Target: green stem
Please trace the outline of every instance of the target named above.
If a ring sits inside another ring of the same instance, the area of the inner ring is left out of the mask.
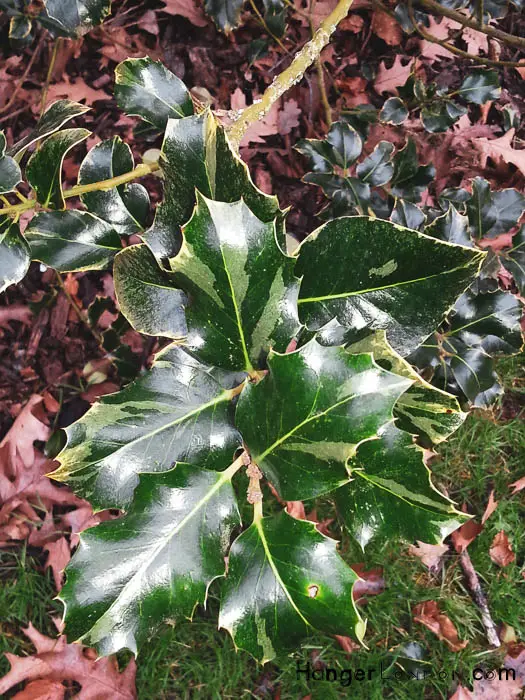
[[[339,22],[345,18],[354,0],[339,0],[338,4],[332,12],[321,24],[310,41],[305,44],[299,53],[295,57],[289,67],[276,77],[264,93],[261,100],[246,108],[230,128],[229,137],[233,146],[238,150],[242,138],[251,124],[263,118],[269,111],[272,106],[284,93],[301,79],[308,68],[316,61],[322,50],[328,43]]]
[[[113,188],[149,174],[160,169],[158,162],[148,164],[144,163],[139,165],[133,170],[127,173],[98,182],[75,186],[72,188],[63,192],[64,198],[68,198],[78,196],[88,192],[109,190]],[[27,199],[25,202],[0,209],[0,216],[6,215],[17,214],[38,207],[38,202],[34,199]]]

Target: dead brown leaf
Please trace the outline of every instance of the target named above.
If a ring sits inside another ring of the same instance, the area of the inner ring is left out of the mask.
[[[512,495],[513,495],[519,492],[524,489],[525,489],[525,476],[509,485],[509,488],[513,488]]]
[[[403,34],[401,27],[395,18],[382,11],[377,10],[373,13],[371,26],[372,32],[373,32],[390,46],[396,46],[400,44]]]
[[[349,565],[360,578],[354,585],[353,596],[356,603],[365,604],[367,596],[377,595],[383,592],[385,588],[385,582],[383,576],[383,569],[379,567],[366,571],[364,563],[357,563]]]
[[[414,617],[414,621],[422,624],[435,634],[438,638],[446,643],[451,650],[455,652],[459,651],[467,646],[468,641],[460,641],[458,635],[457,629],[449,617],[441,612],[436,601],[425,601],[414,606],[412,612]]]
[[[396,94],[398,87],[404,85],[414,68],[414,61],[410,61],[403,63],[403,56],[397,54],[393,64],[390,68],[387,68],[384,61],[381,61],[378,68],[374,84],[374,88],[378,94],[382,94],[383,92]]]
[[[482,525],[484,525],[488,518],[493,514],[496,509],[498,505],[498,501],[494,500],[494,490],[492,490],[489,496],[488,502],[484,513],[482,517]]]
[[[442,545],[428,544],[417,540],[417,546],[412,544],[409,548],[409,554],[420,558],[423,564],[432,570],[437,570],[441,562],[443,556],[449,549],[448,545]]]
[[[504,567],[515,561],[516,557],[515,553],[513,551],[507,535],[502,529],[494,538],[494,539],[489,550],[489,554],[492,561],[500,567]]]
[[[497,163],[503,160],[505,163],[514,165],[519,170],[525,174],[525,149],[519,150],[512,147],[512,143],[515,135],[515,129],[511,129],[500,138],[490,140],[486,138],[482,138],[474,139],[472,143],[480,152],[482,157],[481,164],[484,168],[489,157]]]
[[[187,18],[195,27],[203,27],[208,26],[209,22],[204,13],[203,6],[196,0],[164,0],[164,6],[162,10],[167,13],[173,15],[177,15]]]
[[[460,554],[478,535],[482,531],[483,527],[474,520],[469,520],[458,529],[451,534],[451,538],[455,549]]]

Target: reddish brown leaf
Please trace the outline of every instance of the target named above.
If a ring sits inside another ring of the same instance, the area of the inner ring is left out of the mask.
[[[524,489],[525,489],[525,476],[509,485],[509,488],[513,488],[512,495],[513,495],[519,492]]]
[[[305,509],[302,501],[290,501],[286,503],[286,510],[288,514],[297,519],[304,520],[306,519]]]
[[[21,691],[14,696],[12,700],[63,700],[66,690],[63,684],[58,681],[48,680],[38,680],[31,682]]]
[[[460,553],[476,538],[483,528],[480,524],[473,520],[470,520],[452,533],[451,537],[455,550]]]
[[[422,624],[435,634],[438,638],[446,643],[451,650],[455,652],[459,651],[467,646],[468,642],[459,640],[457,629],[448,616],[440,612],[438,605],[436,601],[425,601],[414,606],[412,612],[414,617],[414,621]]]
[[[507,535],[502,529],[494,538],[494,539],[489,550],[489,554],[492,561],[500,567],[504,567],[515,561],[516,557],[513,551]]]
[[[492,490],[489,496],[488,502],[484,513],[482,517],[482,525],[484,525],[486,521],[492,514],[496,509],[498,505],[498,501],[494,500],[494,490]]]
[[[384,12],[376,10],[373,14],[371,26],[372,31],[390,46],[395,46],[400,44],[403,35],[401,27],[396,19]]]
[[[430,569],[437,570],[441,562],[443,556],[449,549],[448,545],[438,545],[428,544],[417,540],[417,545],[410,545],[408,553],[421,559],[422,563]]]
[[[482,156],[481,166],[485,168],[487,159],[489,157],[497,163],[502,160],[506,163],[513,165],[525,175],[525,149],[519,150],[512,147],[512,143],[515,135],[515,129],[511,129],[498,139],[489,140],[485,138],[474,139],[472,143],[480,152]]]
[[[361,646],[349,637],[337,635],[333,635],[341,647],[347,654],[351,654],[352,652],[360,650]]]
[[[164,0],[164,4],[163,11],[172,15],[178,15],[186,18],[195,26],[200,27],[204,27],[208,25],[208,21],[204,13],[202,5],[196,0]]]
[[[366,603],[366,596],[377,595],[383,592],[385,588],[385,582],[383,576],[383,572],[382,568],[376,568],[366,571],[363,563],[351,564],[351,567],[360,578],[354,585],[353,594],[354,600],[358,603],[362,604]]]

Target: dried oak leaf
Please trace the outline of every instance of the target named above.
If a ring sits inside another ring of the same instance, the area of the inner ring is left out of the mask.
[[[516,557],[515,553],[513,551],[507,535],[502,529],[500,532],[496,534],[489,550],[489,554],[492,561],[500,567],[504,567],[515,561]]]
[[[15,698],[62,698],[68,687],[63,685],[64,693],[59,695],[58,684],[74,681],[80,685],[81,689],[74,697],[79,700],[133,700],[137,697],[135,687],[136,664],[133,658],[121,674],[114,656],[98,659],[95,651],[75,643],[69,644],[64,636],[53,639],[42,634],[31,624],[23,631],[37,649],[33,656],[20,657],[10,653],[5,653],[12,669],[0,681],[0,697],[13,687],[25,681],[31,681],[25,690],[26,695],[16,695]],[[32,691],[36,689],[44,690],[48,695],[35,695]],[[48,681],[47,686],[42,681]],[[39,686],[34,685],[38,680]]]
[[[435,634],[438,638],[446,643],[451,650],[455,652],[459,651],[467,646],[468,641],[460,641],[457,630],[455,626],[448,616],[441,612],[436,601],[425,601],[414,606],[412,610],[414,621],[422,624]]]
[[[201,27],[208,26],[209,22],[204,14],[203,7],[197,0],[164,0],[164,7],[160,9],[171,15],[178,15],[184,17],[190,21],[194,26]]]
[[[261,119],[251,124],[241,142],[241,146],[250,143],[264,143],[264,137],[278,134],[285,135],[290,133],[292,129],[299,125],[299,117],[301,113],[296,100],[292,99],[288,99],[281,104],[278,102],[274,103],[268,113]],[[246,97],[241,89],[237,88],[231,96],[231,109],[240,111],[246,108]]]
[[[525,149],[517,150],[512,147],[512,144],[515,133],[515,129],[510,129],[500,138],[490,140],[486,138],[479,138],[472,141],[473,145],[479,150],[482,156],[481,167],[485,168],[487,157],[493,159],[496,163],[502,160],[508,164],[512,164],[525,175]]]
[[[409,554],[419,558],[425,566],[432,570],[436,570],[439,568],[443,556],[449,549],[448,545],[440,545],[430,544],[419,541],[417,541],[417,546],[412,544],[409,548]]]
[[[374,83],[374,88],[378,94],[384,93],[382,92],[397,94],[397,88],[405,84],[409,76],[413,71],[415,67],[414,62],[410,61],[404,65],[403,60],[403,56],[397,54],[391,68],[387,68],[383,60],[379,65]]]
[[[512,494],[510,495],[513,495],[519,492],[524,489],[525,489],[525,476],[516,481],[509,485],[509,488],[513,488]]]

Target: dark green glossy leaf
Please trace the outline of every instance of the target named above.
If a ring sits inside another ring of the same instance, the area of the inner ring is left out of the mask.
[[[434,100],[422,108],[421,113],[421,120],[426,130],[431,133],[437,133],[446,131],[451,126],[458,121],[461,116],[467,113],[468,109],[449,100],[439,101],[441,100]]]
[[[0,194],[11,192],[22,179],[20,168],[16,160],[9,156],[5,156],[6,146],[6,139],[3,131],[0,131]]]
[[[69,34],[75,35],[84,33],[96,25],[101,24],[111,11],[111,0],[43,0],[48,17],[58,23]]]
[[[125,516],[99,525],[81,533],[79,547],[67,568],[67,580],[59,596],[66,606],[66,632],[70,638],[79,639],[106,655],[125,649],[134,652],[147,641],[163,622],[182,621],[192,616],[198,604],[206,602],[208,588],[212,581],[224,575],[226,555],[233,529],[239,524],[239,516],[231,481],[231,469],[219,474],[180,463],[175,469],[163,474],[142,474],[133,503]]]
[[[310,330],[318,330],[336,316],[341,325],[354,333],[367,329],[385,329],[390,343],[403,357],[415,349],[439,324],[443,316],[457,298],[472,281],[480,266],[484,253],[442,242],[386,221],[364,217],[348,217],[331,221],[310,235],[299,247],[296,275],[302,278],[298,301],[300,319]]]
[[[459,88],[458,93],[462,98],[469,102],[477,104],[483,104],[488,101],[497,100],[501,95],[501,88],[499,84],[499,78],[497,70],[475,69],[471,69],[469,73]]]
[[[523,307],[517,298],[508,292],[500,291],[484,294],[476,294],[468,291],[458,299],[449,318],[450,330],[448,336],[455,336],[468,346],[481,348],[491,355],[498,353],[512,354],[519,351],[523,343],[520,322],[523,311]]]
[[[438,217],[430,224],[424,228],[424,233],[435,238],[452,243],[469,247],[473,247],[473,243],[469,233],[469,224],[468,217],[461,215],[453,205],[449,204],[448,210],[443,215]]]
[[[160,130],[164,130],[169,118],[180,118],[193,114],[193,104],[189,93],[183,82],[164,66],[161,62],[146,58],[129,58],[119,64],[115,70],[115,97],[120,108],[127,114],[140,117]]]
[[[264,7],[265,9],[264,20],[268,28],[275,36],[280,37],[285,33],[287,6],[283,0],[263,0]]]
[[[525,226],[522,226],[519,232],[512,238],[512,248],[505,250],[501,257],[501,261],[504,266],[512,275],[517,286],[521,296],[525,297]]]
[[[293,148],[303,155],[308,158],[309,166],[314,173],[333,173],[333,156],[331,147],[326,140],[314,139],[300,139]]]
[[[381,110],[379,117],[381,121],[396,125],[400,125],[407,119],[409,112],[404,102],[398,97],[391,97],[386,100]]]
[[[427,165],[421,166],[419,164],[415,142],[409,136],[406,146],[401,150],[397,152],[393,159],[394,165],[394,171],[391,182],[392,190],[392,194],[398,197],[416,202],[420,200],[421,196],[435,176],[435,168],[431,164]]]
[[[38,151],[33,154],[27,163],[26,174],[27,180],[36,193],[37,201],[45,207],[56,209],[65,209],[65,201],[63,195],[61,178],[63,161],[68,151],[88,137],[91,133],[85,129],[65,129],[49,136]]]
[[[81,197],[82,201],[88,210],[111,224],[120,235],[128,235],[144,229],[144,218],[140,219],[135,218],[139,211],[143,217],[147,213],[149,206],[149,195],[143,186],[137,183],[120,185],[111,189],[84,193]],[[133,155],[128,145],[122,142],[119,137],[114,137],[98,144],[91,149],[81,164],[78,179],[79,186],[109,179],[130,172],[134,167]]]
[[[322,140],[318,139],[300,139],[295,146],[296,150],[308,157],[313,172],[324,173],[332,172],[334,165],[347,170],[357,159],[362,152],[362,139],[356,130],[349,124],[345,122],[335,122],[331,127],[326,138]]]
[[[28,16],[20,14],[22,15],[13,16],[10,21],[9,28],[9,40],[12,47],[17,48],[22,48],[28,46],[31,42],[33,38],[31,31],[33,26],[31,20]]]
[[[353,481],[334,492],[339,515],[348,530],[355,538],[363,549],[371,540],[379,538],[385,542],[393,538],[398,538],[412,542],[417,540],[429,543],[441,543],[445,537],[458,528],[469,517],[456,510],[452,502],[434,487],[430,479],[430,472],[423,462],[423,450],[413,443],[411,435],[398,429],[391,423],[383,430],[379,439],[368,441],[358,447],[357,453],[349,465]]]
[[[378,331],[347,347],[350,353],[370,352],[378,364],[385,369],[413,381],[412,385],[400,396],[395,405],[394,412],[397,427],[409,433],[416,434],[428,443],[438,444],[445,440],[461,426],[467,415],[461,409],[456,397],[429,384],[412,368],[410,364],[393,350],[386,339],[384,331]]]
[[[67,482],[79,495],[88,499],[97,509],[129,506],[140,472],[165,472],[179,462],[186,462],[210,469],[221,469],[233,462],[233,454],[241,443],[239,434],[233,425],[231,402],[233,395],[230,389],[243,381],[241,377],[205,366],[177,345],[171,345],[157,355],[152,368],[120,392],[104,397],[81,418],[66,429],[68,440],[66,447],[59,456],[60,466],[52,475],[54,479]]]
[[[375,148],[373,152],[358,165],[356,171],[357,176],[363,183],[367,183],[373,186],[382,186],[389,182],[393,174],[394,168],[391,159],[394,147],[390,142],[384,141],[380,141]]]
[[[248,384],[241,394],[236,412],[236,422],[252,457],[285,500],[303,500],[327,493],[348,480],[346,463],[361,441],[375,437],[379,428],[391,419],[394,403],[410,385],[412,381],[386,371],[375,364],[369,354],[351,354],[341,347],[323,347],[316,340],[312,340],[297,351],[283,355],[272,352],[268,358],[269,374],[256,385]]]
[[[243,4],[243,0],[204,0],[204,6],[206,11],[213,19],[219,29],[227,34],[239,24],[241,8]]]
[[[110,225],[101,219],[87,212],[75,210],[63,211],[37,214],[30,222],[24,233],[30,246],[32,259],[37,260],[61,272],[107,269],[117,252],[122,249],[120,237]]]
[[[470,348],[456,338],[453,338],[444,342],[444,349],[451,355],[447,361],[455,381],[460,389],[469,401],[472,407],[489,408],[503,391],[494,368],[494,364],[492,358],[480,348]]]
[[[59,100],[50,105],[46,110],[33,130],[26,136],[15,144],[7,151],[8,155],[15,156],[19,155],[29,146],[39,140],[54,133],[70,120],[87,112],[90,108],[84,105],[68,100]]]
[[[314,173],[309,173],[303,178],[304,182],[320,186],[327,197],[334,200],[334,205],[332,213],[339,212],[338,216],[347,213],[354,213],[356,207],[360,208],[361,213],[366,212],[371,193],[369,184],[353,177],[342,177],[334,174]]]
[[[297,520],[283,512],[276,516],[258,519],[233,542],[229,557],[228,575],[223,582],[219,620],[219,626],[230,631],[237,648],[246,650],[263,664],[288,651],[296,650],[302,641],[317,630],[330,634],[351,635],[361,640],[366,626],[358,614],[352,595],[352,588],[359,576],[342,560],[336,550],[337,542],[319,533],[312,522]]]
[[[0,220],[0,293],[4,291],[10,284],[15,284],[22,280],[28,271],[31,259],[28,245],[21,234],[18,224],[8,217],[2,217]]]
[[[477,238],[493,238],[502,233],[506,232],[516,225],[525,210],[525,197],[517,190],[512,188],[491,192],[489,181],[477,176],[472,182],[472,196],[466,203],[468,217],[473,234]]]
[[[395,206],[390,217],[391,221],[394,223],[413,230],[419,230],[423,225],[425,221],[425,215],[418,206],[408,201],[401,199],[397,199]]]
[[[352,108],[342,111],[340,116],[341,120],[346,122],[352,126],[359,134],[364,142],[369,132],[370,125],[376,123],[378,119],[378,110],[370,104],[359,104]]]
[[[235,202],[242,198],[254,214],[264,223],[273,222],[276,217],[280,243],[284,247],[283,214],[280,210],[277,198],[263,193],[253,183],[246,165],[233,151],[228,141],[224,130],[208,110],[201,114],[181,119],[169,119],[162,149],[161,164],[165,180],[165,192],[164,201],[157,209],[153,226],[144,234],[144,239],[158,258],[171,257],[177,253],[182,241],[180,227],[190,219],[195,205],[195,188],[205,196],[223,202]]]

